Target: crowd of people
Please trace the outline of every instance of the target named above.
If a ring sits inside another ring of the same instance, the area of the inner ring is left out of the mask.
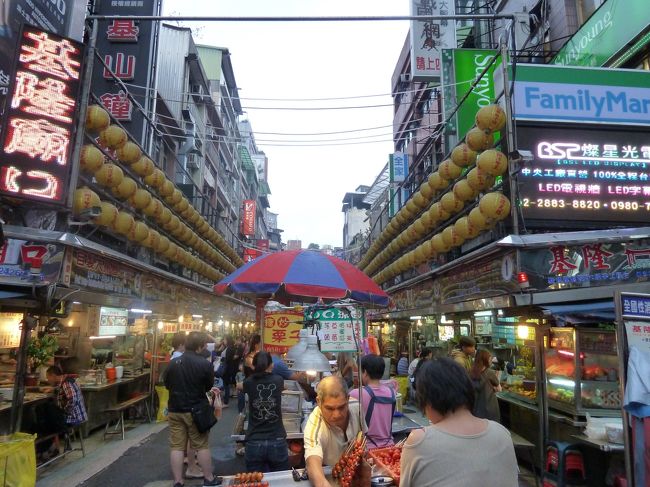
[[[400,486],[459,486],[477,482],[489,485],[516,486],[518,469],[510,434],[499,422],[499,411],[495,393],[499,387],[497,376],[491,368],[491,354],[485,350],[476,350],[476,343],[469,337],[462,337],[458,347],[449,357],[433,359],[431,349],[424,348],[416,360],[402,364],[400,371],[409,376],[413,399],[429,422],[429,426],[413,430],[403,446]],[[171,461],[175,487],[183,487],[183,460],[187,455],[189,464],[185,475],[199,471],[204,486],[220,485],[222,479],[212,474],[212,465],[207,442],[209,431],[199,432],[194,420],[195,411],[209,403],[210,391],[218,390],[227,408],[232,390],[237,397],[238,411],[248,417],[243,453],[249,473],[289,470],[288,448],[281,405],[285,379],[297,380],[305,387],[310,386],[304,374],[289,369],[279,356],[263,350],[259,335],[251,336],[247,343],[226,336],[221,344],[209,346],[204,333],[192,332],[182,345],[175,343],[175,350],[180,352],[171,362],[165,376],[165,384],[170,391],[169,410]],[[351,355],[340,353],[337,358],[338,372],[322,378],[315,388],[313,409],[303,427],[304,457],[311,484],[316,487],[330,487],[332,483],[325,474],[324,465],[333,466],[360,431],[365,433],[368,449],[393,446],[392,423],[396,408],[396,389],[387,381],[382,381],[386,365],[383,357],[371,354],[361,357],[359,371]]]

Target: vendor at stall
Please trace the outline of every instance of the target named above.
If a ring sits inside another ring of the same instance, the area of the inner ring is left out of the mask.
[[[347,385],[341,376],[330,376],[324,378],[317,386],[317,406],[310,415],[304,429],[304,441],[306,465],[312,485],[316,487],[332,487],[324,475],[323,465],[335,465],[349,443],[353,441],[361,429],[359,417],[359,403],[354,400],[349,400]]]

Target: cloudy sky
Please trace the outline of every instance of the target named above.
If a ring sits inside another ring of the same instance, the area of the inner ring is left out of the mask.
[[[392,121],[391,76],[408,31],[408,21],[383,21],[379,22],[262,22],[183,23],[193,28],[199,43],[227,47],[230,51],[242,105],[252,125],[258,145],[268,156],[271,211],[279,214],[278,225],[284,231],[282,240],[299,239],[305,248],[310,243],[342,246],[343,215],[341,209],[343,196],[361,184],[370,185],[384,166],[392,149],[391,137]],[[408,15],[408,1],[399,0],[164,0],[164,14],[228,16],[290,16],[294,17]],[[367,108],[339,109],[350,106]]]

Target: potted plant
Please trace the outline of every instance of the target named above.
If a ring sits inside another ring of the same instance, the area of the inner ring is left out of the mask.
[[[39,368],[46,364],[53,356],[58,347],[58,343],[56,337],[49,335],[44,335],[40,337],[32,337],[28,340],[26,355],[27,353],[27,363],[29,368],[29,372],[26,381],[26,385],[38,385],[38,374]]]

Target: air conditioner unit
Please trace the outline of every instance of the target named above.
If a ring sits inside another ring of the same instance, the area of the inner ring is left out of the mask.
[[[198,159],[195,155],[191,154],[189,154],[187,158],[187,166],[188,168],[197,169],[199,168],[199,163]]]
[[[401,74],[400,75],[400,82],[407,83],[411,81],[411,75],[408,73],[403,73]]]

